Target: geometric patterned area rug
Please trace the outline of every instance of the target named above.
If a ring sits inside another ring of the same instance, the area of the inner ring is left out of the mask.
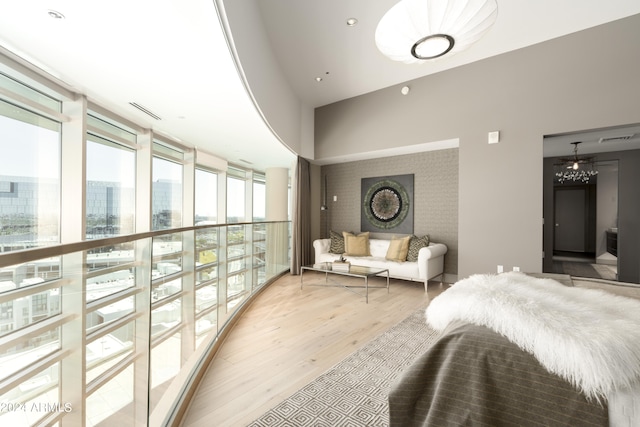
[[[437,332],[427,326],[425,318],[425,309],[419,309],[401,322],[383,333],[349,356],[250,424],[251,427],[292,427],[311,426],[315,427],[354,426],[388,426],[388,392],[395,381],[414,360],[427,349],[438,336]]]

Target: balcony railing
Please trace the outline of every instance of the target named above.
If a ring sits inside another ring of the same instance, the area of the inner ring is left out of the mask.
[[[226,225],[200,226],[123,236],[0,254],[0,425],[23,426],[39,425],[68,426],[158,426],[172,423],[194,384],[201,366],[245,303],[269,282],[289,269],[289,222],[263,222]]]

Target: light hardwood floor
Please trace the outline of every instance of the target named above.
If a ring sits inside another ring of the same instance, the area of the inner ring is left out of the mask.
[[[287,275],[279,279],[259,295],[237,323],[212,361],[199,387],[183,420],[182,427],[245,426],[359,348],[402,320],[415,310],[426,307],[431,300],[449,286],[432,281],[426,294],[422,283],[391,280],[389,293],[386,289],[370,289],[368,305],[364,297],[338,287],[312,286],[307,284],[324,282],[324,274],[304,272],[305,286],[300,290],[300,276]],[[385,279],[376,278],[369,281],[372,286],[385,285]],[[361,285],[364,280],[343,277],[351,283]]]

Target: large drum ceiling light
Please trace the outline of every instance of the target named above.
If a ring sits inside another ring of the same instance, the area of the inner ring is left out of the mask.
[[[422,62],[440,57],[448,53],[453,54],[466,48],[481,38],[495,22],[497,15],[497,4],[495,0],[401,0],[384,15],[378,24],[375,35],[376,44],[379,50],[390,59],[407,63]]]

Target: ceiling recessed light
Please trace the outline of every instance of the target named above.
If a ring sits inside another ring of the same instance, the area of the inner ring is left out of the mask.
[[[63,19],[65,18],[63,14],[57,11],[53,10],[48,10],[47,12],[50,17],[56,19]]]
[[[316,82],[320,82],[323,81],[322,77],[317,77],[315,78]]]
[[[355,26],[358,22],[359,21],[355,18],[349,18],[348,20],[347,18],[346,24],[350,27],[351,27]]]

